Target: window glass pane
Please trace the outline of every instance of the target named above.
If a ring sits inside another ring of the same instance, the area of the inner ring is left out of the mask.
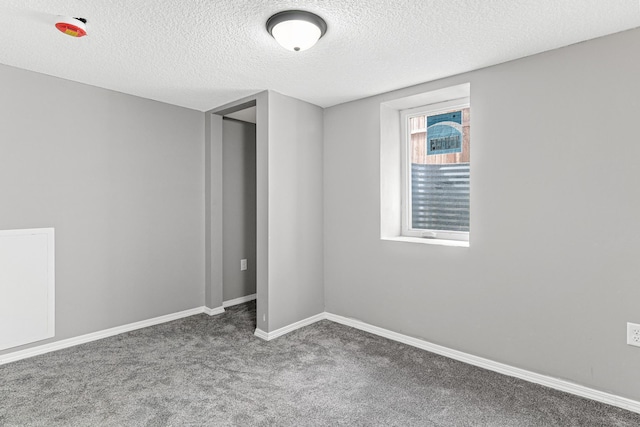
[[[411,161],[411,229],[469,232],[469,222],[470,134],[469,130],[470,116],[469,108],[436,113],[409,118]]]

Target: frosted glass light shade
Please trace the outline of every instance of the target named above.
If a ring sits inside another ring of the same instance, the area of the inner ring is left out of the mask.
[[[291,10],[278,13],[269,18],[267,22],[267,30],[281,46],[291,51],[303,51],[308,49],[314,45],[326,32],[327,26],[324,20],[318,16],[309,12],[296,10]]]
[[[272,30],[272,35],[281,46],[291,51],[304,51],[315,45],[321,36],[321,32],[319,28],[310,22],[298,20],[292,20],[280,23],[274,26]]]

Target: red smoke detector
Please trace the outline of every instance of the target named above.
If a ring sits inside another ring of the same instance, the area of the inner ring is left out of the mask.
[[[70,36],[75,37],[82,37],[86,35],[86,19],[82,18],[68,18],[60,17],[58,22],[55,25],[58,30]]]

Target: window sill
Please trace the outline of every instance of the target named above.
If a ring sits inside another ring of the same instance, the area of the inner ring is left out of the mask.
[[[469,241],[452,240],[434,239],[416,237],[400,236],[396,236],[394,237],[381,237],[381,240],[393,241],[402,242],[423,244],[432,245],[436,245],[458,247],[469,247]]]

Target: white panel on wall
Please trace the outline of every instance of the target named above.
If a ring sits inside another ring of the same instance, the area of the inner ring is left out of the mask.
[[[0,350],[18,346],[53,337],[55,333],[54,315],[55,299],[54,242],[54,228],[44,228],[42,229],[0,230]]]

